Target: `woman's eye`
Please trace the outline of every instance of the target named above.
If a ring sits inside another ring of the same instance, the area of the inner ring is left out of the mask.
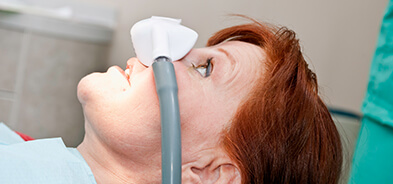
[[[209,58],[204,65],[200,65],[196,67],[193,67],[204,77],[209,77],[211,74],[213,67],[212,62],[211,64],[212,58]]]

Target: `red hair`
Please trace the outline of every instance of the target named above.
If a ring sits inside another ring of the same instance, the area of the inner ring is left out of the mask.
[[[224,29],[218,32],[208,40],[207,46],[215,45],[225,41],[237,40],[254,44],[262,48],[266,54],[266,61],[262,64],[264,72],[245,101],[241,104],[233,118],[229,129],[224,131],[222,139],[222,145],[239,168],[243,183],[270,183],[316,183],[320,184],[337,183],[340,175],[342,163],[342,148],[338,132],[327,108],[319,96],[316,76],[309,68],[302,54],[296,34],[291,30],[284,27],[280,28],[255,21],[253,23],[236,26]]]

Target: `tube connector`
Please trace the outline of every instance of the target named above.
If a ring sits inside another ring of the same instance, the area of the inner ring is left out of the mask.
[[[155,59],[153,63],[158,62],[171,62],[172,60],[168,57],[164,56],[160,56],[156,58]]]

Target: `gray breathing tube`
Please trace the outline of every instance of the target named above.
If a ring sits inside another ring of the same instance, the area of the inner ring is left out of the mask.
[[[163,17],[154,17],[143,20],[136,23],[131,30],[131,37],[137,57],[144,65],[148,66],[152,65],[153,69],[157,93],[159,98],[161,121],[161,139],[162,161],[162,184],[181,184],[181,135],[180,118],[178,98],[178,87],[174,67],[171,61],[175,61],[185,56],[191,49],[194,45],[198,36],[196,32],[179,24],[182,20]]]
[[[157,58],[153,64],[153,68],[156,86],[157,93],[159,98],[161,119],[161,139],[162,147],[161,145],[162,153],[162,183],[167,184],[174,184],[181,183],[181,145],[180,124],[180,120],[178,98],[178,88],[174,68],[172,63],[167,58],[161,57],[162,58]]]

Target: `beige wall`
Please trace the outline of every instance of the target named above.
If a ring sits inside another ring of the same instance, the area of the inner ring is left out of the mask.
[[[234,13],[242,14],[277,24],[284,25],[293,29],[298,33],[307,59],[317,73],[323,96],[327,103],[331,105],[355,111],[359,111],[361,103],[367,83],[369,67],[379,30],[380,21],[388,0],[331,0],[327,1],[307,0],[212,0],[183,1],[177,0],[167,0],[163,1],[155,0],[81,0],[83,1],[113,6],[119,9],[119,21],[114,38],[109,58],[109,65],[119,65],[124,67],[126,60],[134,55],[129,35],[129,30],[136,21],[155,15],[182,18],[184,24],[196,30],[201,35],[196,46],[202,47],[210,35],[221,28],[238,23],[239,19],[228,18],[227,14]]]

